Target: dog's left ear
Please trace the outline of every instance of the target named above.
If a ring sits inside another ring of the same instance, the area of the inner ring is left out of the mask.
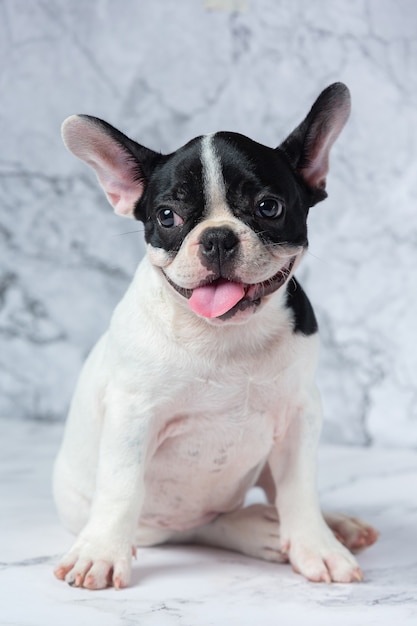
[[[128,217],[132,217],[135,206],[143,193],[149,177],[155,166],[163,156],[136,143],[106,122],[100,119],[86,115],[73,115],[65,120],[62,126],[62,137],[67,148],[76,156],[93,168],[108,199],[117,214]]]
[[[348,88],[343,83],[334,83],[322,92],[303,121],[277,149],[284,152],[295,170],[303,179],[312,192],[312,203],[314,204],[327,196],[325,189],[327,175],[329,167],[329,154],[331,148],[344,126],[350,114],[350,94]]]

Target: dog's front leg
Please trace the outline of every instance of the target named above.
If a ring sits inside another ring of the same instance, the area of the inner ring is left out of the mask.
[[[99,589],[113,584],[116,589],[129,585],[133,542],[144,494],[143,485],[143,469],[146,444],[150,415],[136,396],[113,388],[106,391],[103,423],[99,448],[99,456],[96,486],[88,522],[80,533],[72,548],[62,559],[55,570],[55,575],[72,585],[95,589]]]
[[[278,511],[281,525],[281,543],[283,551],[287,553],[294,570],[304,575],[307,579],[317,582],[350,582],[363,580],[363,575],[354,557],[335,537],[323,519],[319,503],[316,482],[316,459],[318,442],[321,428],[321,404],[318,391],[313,387],[301,409],[294,416],[290,424],[284,440],[276,443],[272,451],[269,461],[276,488],[276,507]]]

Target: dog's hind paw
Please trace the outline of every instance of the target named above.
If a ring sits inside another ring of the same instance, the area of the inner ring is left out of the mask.
[[[369,524],[358,518],[352,517],[339,513],[325,513],[324,516],[326,522],[339,541],[351,551],[355,553],[360,551],[370,546],[376,542],[379,536],[379,532]]]
[[[288,558],[281,549],[279,522],[276,508],[270,505],[256,504],[221,515],[214,521],[199,529],[195,534],[195,539],[203,543],[231,550],[256,558],[279,563],[288,562]]]

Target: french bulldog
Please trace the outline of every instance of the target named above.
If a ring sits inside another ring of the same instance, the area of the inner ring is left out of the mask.
[[[316,456],[323,414],[315,379],[318,345],[317,323],[312,306],[294,275],[308,246],[307,219],[310,207],[325,198],[330,150],[351,112],[348,87],[337,82],[321,93],[303,122],[274,150],[235,132],[220,132],[195,138],[172,154],[163,155],[141,146],[99,118],[82,115],[69,117],[62,126],[63,139],[68,149],[93,168],[114,212],[143,222],[147,251],[128,290],[112,316],[110,326],[92,350],[83,367],[72,401],[61,448],[54,467],[53,488],[57,507],[64,524],[79,537],[55,569],[55,575],[71,585],[95,589],[129,585],[132,555],[138,546],[186,542],[201,543],[276,562],[290,561],[294,570],[312,581],[359,582],[364,577],[352,552],[375,542],[378,533],[365,522],[345,515],[321,513],[316,484]],[[248,491],[257,484],[264,488],[268,504],[243,505]]]

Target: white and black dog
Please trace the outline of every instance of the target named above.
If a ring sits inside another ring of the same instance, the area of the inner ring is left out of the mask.
[[[129,584],[132,554],[137,547],[170,542],[198,542],[273,561],[290,561],[294,569],[313,581],[360,582],[363,574],[351,552],[375,542],[378,533],[362,521],[341,515],[321,514],[316,486],[316,454],[322,419],[320,399],[315,382],[318,343],[317,324],[310,302],[293,275],[307,248],[307,216],[310,207],[326,197],[325,187],[330,149],[350,114],[349,90],[338,82],[325,89],[305,119],[277,149],[271,149],[237,133],[224,132],[198,137],[170,155],[161,155],[139,145],[102,120],[85,115],[68,117],[62,128],[67,148],[93,168],[110,202],[118,214],[135,218],[144,224],[147,253],[123,299],[114,312],[109,329],[93,349],[84,366],[73,399],[63,441],[54,469],[54,496],[64,524],[79,537],[55,569],[56,576],[72,585],[98,589],[112,584],[118,588]],[[263,486],[270,504],[242,507],[248,490],[256,484]]]

